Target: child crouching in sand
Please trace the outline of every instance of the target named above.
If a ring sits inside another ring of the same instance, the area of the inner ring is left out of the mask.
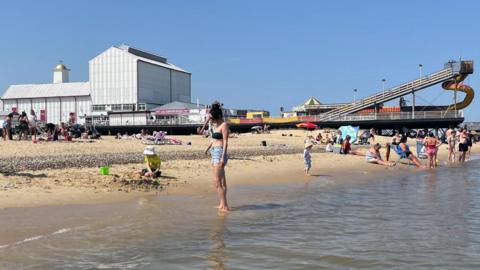
[[[144,159],[147,166],[148,167],[139,171],[140,176],[143,176],[152,178],[157,178],[161,176],[160,165],[161,167],[161,162],[160,158],[155,152],[155,148],[152,146],[147,146],[144,151],[143,153],[144,155]]]
[[[307,141],[305,144],[304,151],[303,155],[305,168],[304,169],[305,175],[310,175],[310,172],[309,174],[312,165],[311,164],[311,151],[313,147],[313,143],[311,141]]]

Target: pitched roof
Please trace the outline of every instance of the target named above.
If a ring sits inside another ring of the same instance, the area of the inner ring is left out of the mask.
[[[188,110],[192,109],[196,109],[198,108],[196,103],[188,103],[184,102],[174,101],[175,102],[168,103],[158,107],[151,109],[151,111],[164,110],[179,110],[188,109]],[[206,106],[199,104],[200,108],[204,108]]]
[[[168,68],[174,70],[190,74],[189,72],[169,62],[168,62],[167,58],[146,51],[141,49],[132,47],[128,45],[119,45],[121,46],[115,47],[115,48],[119,49],[129,54],[139,60],[160,66]]]
[[[71,83],[64,83],[42,84],[33,84],[15,85],[11,85],[5,92],[2,97],[2,99],[12,99],[33,98],[56,97],[90,96],[90,82],[73,82]]]
[[[307,106],[311,106],[320,105],[323,104],[316,99],[317,98],[312,97],[311,97],[302,105]]]

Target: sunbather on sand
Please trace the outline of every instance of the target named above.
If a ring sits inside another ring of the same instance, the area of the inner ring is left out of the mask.
[[[385,166],[395,166],[396,164],[397,163],[393,162],[384,161],[381,156],[380,151],[381,145],[378,143],[375,144],[375,145],[370,148],[367,152],[365,156],[366,161],[369,163],[377,164]]]
[[[363,154],[355,150],[352,150],[351,147],[351,142],[350,144],[351,136],[349,135],[347,135],[343,141],[342,144],[341,153],[346,154],[359,155],[363,155]]]
[[[417,167],[422,168],[426,168],[415,155],[411,152],[407,143],[407,141],[408,137],[405,135],[403,135],[400,140],[400,144],[397,146],[398,152],[398,154],[402,157],[410,159]]]

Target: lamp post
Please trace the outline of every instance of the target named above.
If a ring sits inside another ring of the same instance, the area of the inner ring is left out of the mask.
[[[382,83],[382,87],[383,97],[385,97],[385,85],[386,79],[382,79],[381,81]]]
[[[355,89],[357,88],[353,89],[353,102],[355,105],[356,101],[356,97],[357,89]]]
[[[420,79],[422,79],[422,76],[423,66],[424,65],[420,64],[417,66],[419,67],[419,71]]]

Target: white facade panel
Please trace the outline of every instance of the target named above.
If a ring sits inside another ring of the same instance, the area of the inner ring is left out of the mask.
[[[40,117],[40,112],[41,110],[45,110],[46,106],[45,103],[45,99],[41,98],[43,99],[32,99],[32,107],[36,114],[39,119]]]
[[[91,91],[92,104],[96,104],[100,105],[107,104],[137,104],[137,69],[136,58],[115,47],[111,47],[111,48],[89,61],[89,76]]]
[[[142,125],[146,125],[147,121],[147,116],[151,115],[146,113],[145,114],[125,113],[121,113],[119,114],[110,114],[109,117],[109,121],[110,125],[115,126],[125,126]]]
[[[139,103],[156,104],[164,104],[168,103],[172,101],[171,92],[171,72],[169,69],[159,66],[141,61],[138,61],[138,77],[139,99]]]
[[[67,98],[61,98],[60,101],[61,105],[60,109],[61,107],[60,113],[61,111],[61,116],[60,121],[63,122],[68,122],[70,113],[75,113],[76,115],[76,102],[75,97],[69,97]]]
[[[77,104],[77,116],[82,118],[83,117],[86,115],[91,115],[91,98],[89,97],[78,97],[76,98]]]
[[[135,118],[133,113],[129,113],[131,114],[121,114],[122,119],[121,120],[121,125],[134,125],[134,122]]]
[[[49,123],[59,124],[60,123],[61,115],[60,108],[61,110],[60,103],[60,99],[58,98],[47,98],[46,105],[46,121]]]
[[[29,99],[18,99],[18,105],[17,112],[21,114],[22,112],[26,112],[28,116],[31,106],[31,100]]]
[[[122,125],[122,119],[121,115],[117,114],[113,114],[115,115],[109,115],[109,124],[113,126],[118,126]]]
[[[17,108],[17,100],[4,100],[4,111],[12,111],[13,108]]]
[[[135,114],[134,117],[134,125],[146,125],[147,121],[147,117],[146,114]]]
[[[191,78],[190,80],[191,74],[176,71],[172,71],[171,77],[172,81],[172,101],[191,102]]]

